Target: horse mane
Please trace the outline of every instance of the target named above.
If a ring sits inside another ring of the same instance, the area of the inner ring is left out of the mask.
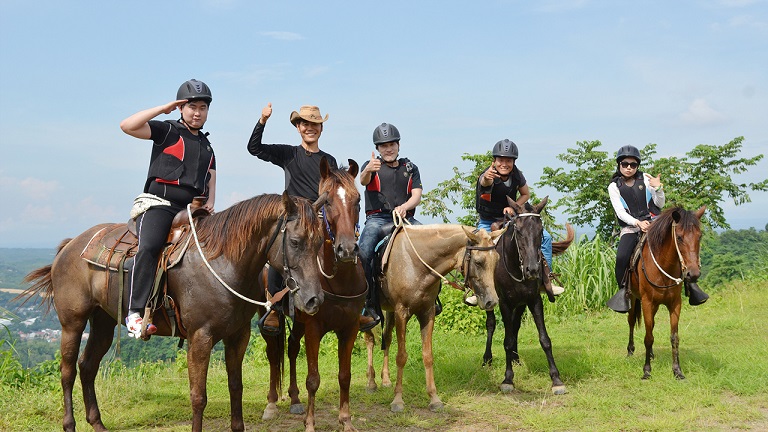
[[[334,185],[338,184],[339,185],[346,190],[358,192],[352,176],[348,172],[348,167],[329,167],[328,176],[320,181],[319,188],[320,191],[330,191],[334,189]]]
[[[225,210],[214,214],[202,219],[196,227],[198,237],[211,260],[223,254],[229,261],[237,261],[241,259],[245,250],[255,237],[262,237],[266,235],[278,217],[284,214],[281,195],[273,194],[263,194],[237,203]],[[308,200],[296,197],[290,197],[298,207],[298,213],[302,231],[309,233],[310,238],[321,235],[316,212]]]
[[[678,206],[663,211],[661,215],[657,217],[651,225],[647,234],[647,238],[650,247],[657,248],[661,246],[666,237],[671,231],[671,226],[674,221],[672,215],[676,210],[680,215],[680,220],[677,225],[683,230],[686,231],[693,229],[699,229],[699,219],[690,211]]]

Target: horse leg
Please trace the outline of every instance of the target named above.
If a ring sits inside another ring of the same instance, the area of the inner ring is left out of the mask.
[[[392,345],[392,335],[395,323],[394,320],[394,312],[386,312],[385,327],[382,333],[383,359],[382,369],[381,373],[382,385],[385,387],[391,387],[392,383],[390,378],[389,357],[389,352]]]
[[[642,302],[644,323],[646,332],[644,340],[646,351],[646,357],[644,367],[644,374],[642,379],[650,379],[651,375],[651,365],[650,363],[654,356],[653,351],[653,346],[654,340],[653,331],[655,323],[655,315],[658,310],[658,305],[653,304],[652,299],[644,299]]]
[[[356,431],[356,428],[352,425],[350,405],[351,367],[351,358],[358,331],[350,331],[349,329],[342,332],[337,332],[338,344],[339,368],[338,380],[340,392],[339,415],[338,419],[343,431],[348,432]]]
[[[549,366],[549,372],[552,382],[552,388],[553,394],[558,395],[567,393],[566,387],[560,378],[559,371],[556,365],[553,357],[551,340],[548,335],[544,319],[543,303],[540,296],[537,293],[536,298],[533,304],[528,306],[532,315],[538,331],[540,344],[546,356]]]
[[[496,326],[496,319],[495,314],[493,310],[490,311],[486,311],[486,331],[487,335],[486,340],[486,349],[483,358],[483,366],[492,366],[492,341]]]
[[[95,391],[95,380],[101,360],[108,351],[112,343],[116,321],[102,309],[96,308],[90,319],[90,333],[84,350],[78,362],[86,415],[86,419],[95,431],[107,431],[102,421]]]
[[[211,350],[214,344],[213,338],[204,329],[198,329],[191,333],[188,342],[189,349],[187,357],[189,382],[190,384],[190,398],[193,412],[192,431],[199,432],[203,430],[202,426],[203,412],[207,404],[207,376]]]
[[[307,370],[306,387],[308,394],[308,398],[306,416],[304,421],[305,427],[305,432],[315,432],[315,399],[316,393],[320,385],[320,378],[318,362],[319,354],[319,346],[322,335],[316,325],[306,325],[307,334],[304,336],[307,365]]]
[[[377,390],[377,386],[375,378],[375,370],[373,365],[374,353],[375,338],[373,332],[369,330],[369,331],[364,332],[364,340],[366,345],[367,355],[367,359],[368,363],[366,375],[368,380],[366,389],[368,393],[372,393]]]
[[[425,314],[418,316],[421,328],[422,350],[422,358],[425,369],[426,389],[430,399],[429,409],[433,412],[441,410],[444,406],[437,393],[434,377],[434,362],[432,340],[434,325],[434,309],[432,309]]]
[[[627,317],[629,329],[629,337],[627,349],[627,356],[629,357],[633,356],[635,351],[634,336],[634,332],[636,324],[638,321],[639,315],[641,315],[640,302],[637,298],[633,301],[633,305],[628,312]]]
[[[299,398],[299,389],[297,379],[297,359],[300,351],[302,338],[304,338],[305,330],[304,324],[294,320],[294,326],[289,339],[288,347],[289,369],[289,374],[290,380],[288,392],[290,400],[290,413],[298,415],[305,413],[305,409]]]
[[[243,431],[245,428],[243,419],[242,402],[243,391],[242,372],[242,364],[245,353],[250,337],[250,322],[249,322],[231,335],[224,339],[225,351],[225,361],[228,379],[228,384],[230,396],[231,414],[231,431]]]
[[[516,307],[511,310],[507,304],[502,301],[500,307],[505,328],[504,346],[506,358],[505,365],[506,365],[505,376],[500,388],[503,393],[509,393],[515,390],[513,380],[514,378],[513,363],[519,363],[519,355],[517,351],[517,340],[523,314],[526,306],[524,304]]]
[[[61,380],[64,402],[64,408],[63,429],[67,432],[74,432],[76,428],[76,424],[73,412],[73,406],[72,395],[74,384],[77,374],[77,369],[76,365],[82,334],[85,327],[86,321],[84,317],[72,316],[65,316],[61,314],[59,316],[62,327],[62,332],[60,348],[61,352],[61,359],[60,366]],[[57,308],[60,312],[63,310]]]
[[[681,298],[679,296],[670,309],[670,316],[671,336],[670,336],[672,348],[673,371],[674,377],[680,380],[686,379],[682,372],[679,362],[679,340],[678,327],[681,308]]]
[[[279,412],[276,404],[278,399],[278,395],[282,392],[282,377],[283,369],[285,336],[281,334],[274,336],[270,336],[262,335],[266,345],[266,352],[270,367],[269,388],[267,398],[267,403],[262,415],[262,420],[270,420],[276,417]]]
[[[408,356],[406,346],[406,335],[407,323],[410,317],[410,312],[406,310],[403,306],[398,305],[395,309],[394,317],[398,348],[396,357],[397,371],[396,383],[394,390],[394,398],[390,407],[392,412],[402,412],[404,409],[404,402],[402,396],[402,390],[403,372]]]

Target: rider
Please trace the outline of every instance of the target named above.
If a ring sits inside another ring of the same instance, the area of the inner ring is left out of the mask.
[[[272,104],[268,103],[263,109],[259,120],[255,126],[248,144],[248,152],[262,160],[268,161],[282,168],[285,174],[285,189],[289,195],[306,198],[314,202],[319,198],[320,168],[321,158],[325,156],[330,166],[336,167],[337,163],[335,157],[319,149],[319,139],[323,130],[323,123],[328,120],[328,114],[323,118],[318,107],[307,105],[300,107],[299,111],[293,111],[290,116],[290,121],[296,128],[301,138],[301,144],[297,146],[282,144],[262,144],[262,137],[266,123],[272,114]],[[265,319],[263,326],[264,332],[273,334],[279,332],[279,320],[277,314],[272,310]],[[282,276],[270,266],[268,288],[270,294],[274,295],[282,285]]]
[[[136,201],[143,201],[149,208],[139,215],[132,214],[136,221],[138,248],[130,273],[128,315],[125,323],[131,337],[140,337],[142,326],[142,314],[153,286],[159,256],[165,244],[174,216],[191,202],[195,196],[208,196],[203,208],[212,213],[214,207],[216,186],[216,169],[214,152],[208,139],[208,133],[201,132],[208,116],[208,111],[212,98],[210,88],[201,81],[192,79],[183,83],[177,91],[176,100],[162,105],[135,113],[121,122],[120,127],[127,134],[140,139],[152,139],[153,144],[148,175],[143,194]],[[151,120],[161,114],[169,114],[178,108],[180,112],[180,119],[163,121]],[[146,326],[148,335],[156,332],[156,327],[150,323]]]
[[[507,197],[511,198],[521,205],[525,204],[530,197],[530,191],[522,171],[518,169],[516,163],[519,153],[517,145],[510,140],[504,139],[496,143],[493,148],[492,153],[494,159],[492,165],[479,176],[476,185],[476,209],[479,215],[477,228],[491,232],[491,223],[503,219],[505,214],[512,214],[513,210],[508,206]],[[541,249],[548,266],[546,273],[549,277],[552,266],[552,237],[547,230],[543,229]],[[563,288],[556,285],[551,285],[553,294],[558,295],[564,292]],[[464,301],[474,306],[477,300],[475,296],[470,296]],[[545,284],[549,283],[549,278],[545,278]]]
[[[414,217],[416,208],[420,203],[423,189],[418,167],[407,158],[398,158],[400,147],[400,133],[393,124],[383,123],[373,131],[373,142],[380,156],[372,152],[371,159],[362,165],[360,176],[360,184],[365,187],[365,202],[366,222],[359,241],[359,250],[369,287],[366,304],[363,314],[366,319],[371,316],[372,320],[366,320],[366,328],[361,327],[361,331],[369,330],[379,322],[380,318],[373,308],[373,294],[374,290],[373,263],[375,247],[389,232],[394,223],[393,212],[397,213],[399,217],[412,224],[421,225]]]
[[[641,232],[647,232],[654,217],[659,214],[665,203],[665,196],[659,175],[654,177],[639,170],[641,159],[639,150],[635,146],[627,145],[621,147],[616,154],[617,170],[612,176],[608,189],[610,200],[621,227],[620,236],[617,252],[615,270],[615,277],[620,290],[607,302],[607,306],[616,312],[627,313],[631,307],[628,295],[626,274],[630,264],[631,256],[638,242]],[[689,299],[690,305],[697,305],[706,301],[709,296],[694,284],[689,284],[688,287],[691,292]]]

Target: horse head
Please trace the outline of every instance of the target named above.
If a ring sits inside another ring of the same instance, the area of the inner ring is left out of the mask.
[[[526,280],[534,280],[540,277],[541,266],[540,253],[543,226],[540,215],[549,200],[547,196],[534,206],[528,204],[520,205],[507,196],[508,203],[514,212],[505,216],[508,222],[506,234],[503,239],[504,260],[512,260],[511,264],[505,261],[505,266],[512,277],[516,279],[514,267],[514,254],[517,253],[517,260],[522,278]],[[516,245],[510,244],[514,241]]]
[[[682,209],[673,209],[672,218],[676,224],[675,231],[677,245],[681,260],[681,264],[684,268],[682,277],[687,282],[696,282],[700,276],[700,256],[699,258],[701,233],[700,224],[700,220],[707,206],[703,206],[693,213]]]
[[[495,250],[494,240],[503,234],[502,230],[494,231],[490,234],[484,230],[473,231],[467,227],[462,227],[468,240],[465,252],[463,266],[465,279],[465,283],[473,289],[478,301],[477,306],[487,311],[492,310],[497,305],[499,300],[495,289],[494,272],[500,257]]]
[[[271,245],[267,251],[268,261],[283,275],[285,287],[289,288],[294,299],[295,305],[304,312],[310,315],[317,313],[324,299],[323,291],[320,282],[322,278],[318,268],[314,262],[323,242],[323,237],[317,215],[320,203],[313,204],[302,198],[291,197],[284,191],[282,198],[284,213],[278,221],[275,234],[273,236],[275,243],[280,242],[280,245]],[[276,237],[277,233],[282,233],[282,238]]]
[[[333,253],[336,260],[342,262],[355,262],[358,256],[359,218],[361,197],[354,183],[359,168],[357,162],[348,158],[349,166],[348,170],[338,169],[330,166],[325,157],[322,157],[320,165],[321,179],[319,185],[319,194],[324,198],[321,208],[325,230],[325,243],[332,245]]]

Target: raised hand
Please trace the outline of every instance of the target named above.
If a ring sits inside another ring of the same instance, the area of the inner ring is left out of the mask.
[[[654,188],[657,189],[663,186],[660,179],[660,174],[655,177],[654,178],[651,174],[645,173],[644,174],[648,180],[648,182],[649,186]]]
[[[366,171],[370,172],[370,173],[379,171],[381,167],[381,160],[376,157],[374,152],[372,152],[371,158],[369,162],[366,167]]]
[[[269,102],[266,107],[263,108],[261,115],[260,122],[263,124],[265,124],[272,114],[272,107],[271,102]]]

